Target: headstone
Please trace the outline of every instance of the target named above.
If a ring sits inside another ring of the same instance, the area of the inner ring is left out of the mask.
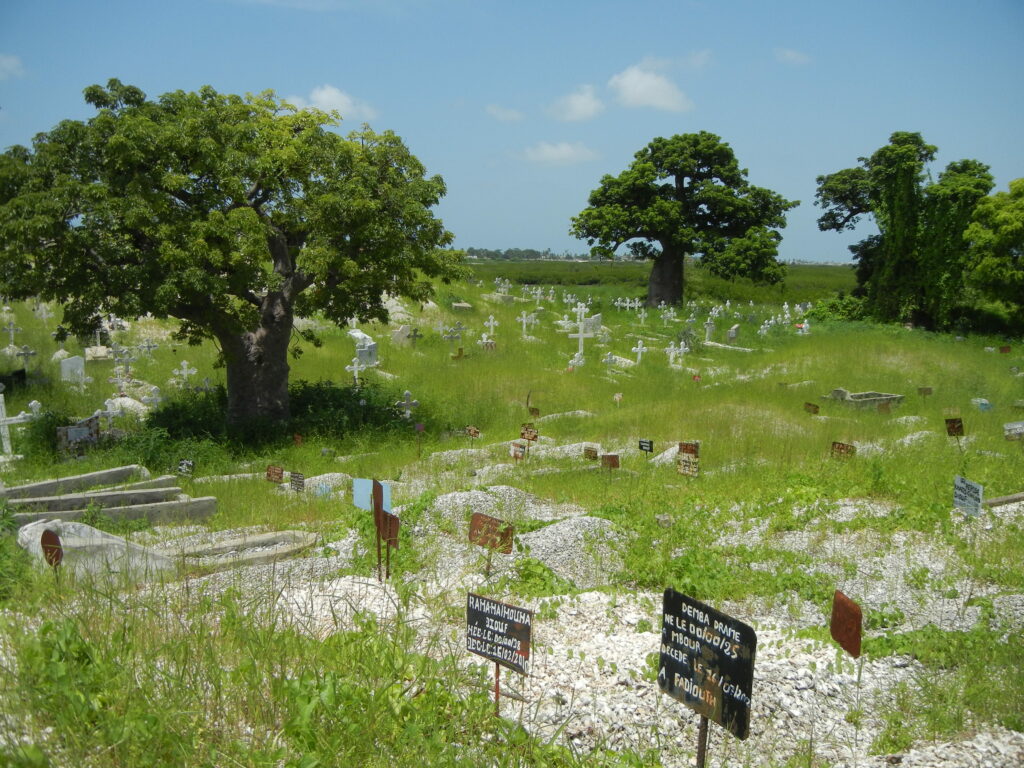
[[[298,493],[303,492],[305,488],[305,474],[293,471],[291,471],[289,479],[289,484],[292,491]]]
[[[835,641],[854,658],[858,658],[861,653],[862,625],[862,611],[859,605],[837,589],[834,594],[830,623],[830,634]]]
[[[526,444],[514,441],[510,445],[510,455],[514,460],[518,461],[525,458],[526,452]]]
[[[183,458],[179,460],[177,468],[177,474],[184,476],[191,476],[194,469],[194,461],[192,460]]]
[[[757,638],[752,627],[668,587],[663,596],[662,637],[657,680],[661,691],[678,700],[702,716],[722,726],[742,740],[749,735],[750,712]]]
[[[1004,436],[1006,440],[1020,440],[1024,439],[1024,421],[1018,421],[1016,422],[1005,423],[1003,426],[1004,432]]]
[[[409,341],[409,337],[410,327],[407,325],[401,325],[391,331],[392,342],[396,344],[403,345]]]
[[[709,317],[709,319],[705,322],[704,326],[705,330],[705,342],[709,342],[712,340],[712,336],[715,329],[715,324],[713,320]]]
[[[999,353],[1004,354],[1010,354],[1011,352],[1011,346],[1005,345],[999,347]]]
[[[60,361],[60,373],[62,381],[79,384],[85,381],[85,359],[78,355],[66,358]]]
[[[598,460],[598,453],[597,448],[590,446],[585,446],[583,450],[583,455],[585,459],[592,460]]]
[[[962,510],[967,514],[975,516],[980,514],[983,500],[983,486],[957,475],[954,480],[954,507]]]
[[[677,470],[679,474],[692,477],[698,477],[700,468],[700,441],[679,441],[677,460]]]
[[[514,528],[510,523],[476,511],[471,517],[468,537],[471,543],[506,554],[511,554],[513,546]]]
[[[47,529],[42,532],[40,539],[40,544],[45,561],[50,567],[55,568],[59,566],[63,559],[63,549],[59,537],[53,530]]]
[[[737,337],[738,333],[739,326],[738,324],[731,327],[727,332],[727,337],[729,342],[735,341]]]
[[[533,612],[468,592],[467,601],[467,650],[524,675],[528,674]]]
[[[359,386],[359,374],[367,368],[361,361],[358,356],[357,356],[352,359],[350,366],[345,366],[345,370],[353,374],[353,378],[354,386],[358,388]]]
[[[378,357],[377,344],[373,341],[357,344],[356,349],[356,355],[362,365],[367,368],[376,366],[378,363]]]

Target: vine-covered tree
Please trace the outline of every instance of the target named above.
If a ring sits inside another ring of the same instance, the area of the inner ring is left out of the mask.
[[[783,279],[785,268],[776,258],[786,211],[798,204],[768,189],[751,185],[746,179],[747,170],[741,169],[730,146],[712,133],[704,132],[655,139],[636,154],[634,162],[618,176],[605,175],[589,197],[589,206],[572,220],[571,235],[587,240],[593,252],[610,258],[624,244],[635,258],[653,260],[648,289],[648,304],[679,303],[683,298],[686,258],[699,256],[699,263],[713,274],[728,279],[746,277],[763,284],[775,284]]]
[[[970,280],[989,298],[1004,302],[1021,317],[1024,312],[1024,177],[1010,182],[1008,192],[998,192],[980,201],[975,209],[973,219],[966,230],[965,236],[970,248]]]
[[[928,181],[927,164],[934,159],[937,147],[926,144],[919,133],[897,132],[869,158],[859,158],[860,166],[817,177],[816,204],[825,210],[818,220],[819,229],[839,231],[853,229],[863,216],[872,216],[880,232],[849,247],[857,263],[858,292],[865,297],[872,316],[889,321],[911,321],[928,327],[947,326],[962,295],[963,277],[967,262],[967,250],[963,235],[977,202],[987,194],[993,183],[987,166],[973,159],[950,163],[935,182]]]
[[[429,176],[395,133],[375,133],[366,126],[346,138],[332,131],[340,116],[315,110],[296,110],[267,92],[256,96],[223,95],[206,86],[197,92],[176,91],[149,101],[140,89],[113,80],[85,89],[85,100],[99,111],[89,121],[65,121],[34,139],[32,148],[12,147],[0,158],[0,292],[15,298],[37,296],[62,303],[70,330],[81,332],[92,326],[98,314],[111,313],[128,318],[146,313],[180,320],[180,336],[194,343],[209,337],[217,343],[227,368],[228,422],[237,425],[253,419],[288,419],[288,350],[293,341],[293,318],[318,312],[340,325],[348,318],[387,320],[383,293],[423,300],[432,292],[431,278],[450,279],[460,274],[460,253],[445,248],[453,238],[431,211],[446,191],[440,176]]]

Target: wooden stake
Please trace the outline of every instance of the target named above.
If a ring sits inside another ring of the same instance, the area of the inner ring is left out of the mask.
[[[708,717],[701,716],[699,725],[697,749],[696,762],[696,768],[705,768],[706,755],[707,749],[708,725]]]

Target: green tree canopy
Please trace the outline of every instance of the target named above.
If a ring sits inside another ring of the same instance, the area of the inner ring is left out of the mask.
[[[648,292],[648,304],[680,302],[683,295],[685,258],[699,255],[700,264],[716,275],[726,278],[748,277],[756,282],[772,284],[782,280],[785,268],[776,258],[786,211],[799,203],[787,200],[770,190],[749,184],[729,145],[712,133],[704,132],[655,139],[636,154],[634,162],[617,176],[606,175],[589,197],[589,206],[572,220],[571,235],[587,240],[594,252],[610,258],[619,247],[626,244],[634,257],[653,260]]]
[[[948,325],[961,299],[967,248],[962,237],[977,201],[986,195],[993,184],[987,166],[973,159],[950,163],[935,182],[930,181],[926,166],[934,159],[937,147],[925,143],[919,133],[894,132],[887,143],[868,158],[860,157],[859,166],[817,177],[816,204],[824,209],[817,222],[820,230],[852,230],[863,217],[871,216],[880,231],[849,247],[857,262],[858,291],[866,297],[872,315],[884,320],[909,320],[931,327]]]
[[[102,312],[133,318],[145,313],[181,320],[180,334],[193,342],[210,337],[218,343],[227,367],[230,422],[239,423],[254,417],[276,420],[288,418],[288,353],[294,317],[319,312],[338,324],[350,318],[386,320],[383,293],[421,300],[431,294],[431,278],[451,279],[460,273],[458,252],[444,249],[453,238],[431,211],[446,191],[441,177],[429,176],[395,133],[375,133],[366,126],[345,138],[331,130],[340,116],[315,110],[297,110],[268,92],[255,96],[224,95],[207,86],[196,92],[175,91],[149,101],[140,89],[111,80],[106,87],[87,87],[84,99],[98,110],[89,121],[65,121],[35,138],[32,148],[12,147],[0,158],[0,291],[15,298],[34,296],[63,303],[71,330],[86,332]]]
[[[970,280],[989,297],[1007,303],[1019,313],[1024,309],[1024,177],[1010,182],[1008,192],[999,192],[980,201],[975,209],[973,219],[966,230],[965,237],[970,247]]]

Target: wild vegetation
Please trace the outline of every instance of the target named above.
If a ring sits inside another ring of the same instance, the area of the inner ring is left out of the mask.
[[[277,494],[265,480],[196,482],[203,476],[262,470],[271,463],[313,474],[336,471],[389,481],[431,477],[426,490],[408,499],[393,567],[400,620],[385,632],[367,615],[323,637],[310,636],[285,619],[276,596],[290,584],[270,579],[264,592],[242,587],[207,596],[191,572],[144,586],[80,579],[33,565],[8,534],[0,538],[0,729],[24,740],[0,747],[0,760],[14,766],[239,765],[655,765],[675,752],[600,749],[583,753],[508,718],[495,718],[487,690],[488,667],[468,659],[461,636],[463,603],[448,606],[449,624],[427,642],[401,619],[429,599],[416,577],[434,565],[416,532],[436,494],[469,487],[472,476],[431,470],[430,454],[470,446],[462,428],[475,424],[488,445],[517,437],[529,402],[544,414],[582,409],[595,415],[545,422],[541,434],[561,444],[590,440],[621,449],[622,471],[592,472],[578,458],[531,459],[505,471],[500,480],[556,502],[574,502],[623,531],[621,568],[607,574],[606,594],[625,597],[673,587],[712,604],[783,606],[812,618],[792,634],[828,646],[827,611],[836,583],[814,555],[770,544],[722,540],[725,531],[805,532],[818,542],[862,531],[888,544],[915,534],[956,554],[956,572],[915,572],[923,591],[980,611],[976,625],[965,630],[909,621],[884,602],[865,603],[867,659],[903,654],[920,661],[921,671],[887,698],[867,702],[851,716],[887,723],[869,750],[879,754],[952,739],[994,725],[1024,731],[1024,629],[995,610],[993,601],[1024,588],[1024,548],[1019,515],[982,536],[988,517],[964,521],[951,510],[952,479],[959,474],[984,485],[986,497],[1022,491],[1024,452],[1001,432],[1024,393],[1009,367],[1024,365],[1017,342],[1009,355],[984,351],[1004,339],[953,336],[867,323],[815,321],[808,337],[778,325],[765,338],[753,334],[761,317],[832,291],[849,273],[837,268],[793,268],[806,287],[750,288],[705,280],[700,297],[729,300],[742,315],[739,343],[752,353],[696,347],[677,371],[655,350],[627,374],[609,375],[599,356],[607,350],[628,358],[639,335],[657,349],[678,338],[685,324],[614,309],[612,297],[643,295],[643,270],[636,264],[479,265],[479,283],[438,288],[439,310],[416,315],[424,337],[415,346],[392,344],[386,327],[366,327],[380,342],[382,366],[395,380],[369,372],[357,393],[343,367],[352,356],[350,339],[327,322],[315,330],[322,344],[294,339],[292,423],[253,442],[230,441],[219,429],[223,393],[178,393],[144,422],[119,419],[125,438],[98,446],[79,461],[61,463],[47,446],[53,424],[95,410],[109,394],[110,362],[89,363],[93,381],[80,393],[59,383],[48,329],[24,302],[11,305],[25,342],[40,350],[28,388],[5,391],[9,413],[39,399],[49,416],[13,433],[14,449],[26,456],[3,472],[7,484],[140,461],[156,473],[172,470],[182,456],[195,460],[195,477],[183,485],[219,497],[214,530],[260,525],[275,529],[307,527],[331,542],[354,530],[364,553],[333,575],[374,573],[372,520],[346,499]],[[612,336],[606,347],[587,346],[587,365],[566,370],[575,346],[552,323],[570,310],[559,301],[541,306],[535,341],[524,340],[516,317],[535,303],[486,304],[494,271],[524,284],[568,282],[555,290],[591,296]],[[143,319],[122,335],[121,344],[159,335],[161,347],[136,363],[136,377],[161,385],[183,357],[217,382],[224,381],[213,344],[189,348],[170,339],[165,322]],[[514,603],[543,598],[571,599],[579,590],[528,557],[513,575],[485,584],[487,594]],[[632,450],[638,438],[654,439],[659,451],[683,439],[701,439],[702,476],[688,479]],[[819,398],[835,387],[901,393],[906,399],[891,414],[848,410]],[[433,323],[479,329],[491,313],[499,322],[496,351],[485,351],[467,333],[464,358],[454,361]],[[759,742],[751,747],[780,766],[818,765],[814,744],[797,753]],[[877,502],[886,512],[842,519],[827,513],[839,500],[853,498]],[[406,388],[419,400],[420,434],[393,406]],[[968,435],[959,443],[944,436],[946,408],[960,408]],[[829,456],[832,441],[857,444],[858,454],[845,462]],[[859,554],[834,553],[830,566],[857,571]],[[93,522],[135,537],[140,533],[115,526],[97,510]],[[658,607],[651,602],[645,626],[659,627]],[[449,304],[461,298],[474,308],[456,315]],[[803,411],[807,400],[822,404],[820,417]],[[993,409],[975,410],[971,398],[987,398]],[[316,548],[303,559],[311,564],[328,553]]]

